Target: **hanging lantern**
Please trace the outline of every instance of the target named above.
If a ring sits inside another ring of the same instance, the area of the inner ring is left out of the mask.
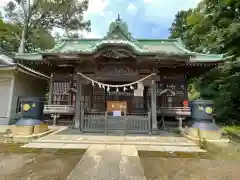
[[[134,88],[131,84],[130,89],[133,90],[134,90]]]
[[[125,86],[123,89],[124,93],[127,89]]]
[[[99,88],[101,88],[102,87],[100,83],[98,83]]]
[[[116,92],[119,92],[119,90],[117,86]]]
[[[110,87],[108,85],[107,87],[107,91],[109,92],[110,91]]]

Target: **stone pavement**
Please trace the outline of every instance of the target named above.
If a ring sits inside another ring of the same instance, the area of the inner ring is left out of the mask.
[[[124,136],[102,135],[97,135],[63,134],[56,133],[39,139],[31,143],[21,146],[24,148],[59,149],[87,149],[82,158],[74,169],[69,175],[67,180],[139,180],[146,180],[141,164],[138,152],[146,152],[152,155],[160,152],[160,155],[177,155],[179,152],[181,155],[190,154],[196,154],[205,153],[206,151],[201,149],[193,142],[183,137],[175,136],[170,136],[166,137],[160,136],[141,136],[137,135],[133,136]]]
[[[169,145],[152,145],[144,144],[142,145],[118,145],[121,147],[127,146],[131,146],[135,148],[137,151],[154,152],[170,152],[170,153],[174,152],[179,153],[177,152],[184,153],[205,153],[206,151],[202,149],[200,149],[197,145],[193,146],[189,146]],[[51,143],[37,142],[33,142],[35,143],[30,143],[22,146],[22,148],[30,148],[49,149],[80,149],[85,150],[89,148],[89,146],[94,145],[109,145],[115,146],[111,144],[101,144],[97,143],[97,144],[75,143],[69,144],[71,143]]]
[[[122,145],[122,146],[126,145],[130,145],[135,147],[139,151],[148,151],[154,152],[152,151],[163,152],[182,152],[191,153],[189,152],[197,153],[197,152],[201,153],[205,151],[199,148],[197,144],[190,140],[184,137],[178,136],[171,134],[169,136],[165,136],[157,135],[159,136],[139,135],[133,135],[135,136],[128,135],[122,136],[110,135],[94,134],[96,135],[79,134],[79,132],[75,133],[74,131],[68,130],[63,132],[58,133],[54,133],[34,141],[31,143],[25,145],[22,147],[29,148],[39,148],[46,149],[50,148],[57,149],[87,149],[91,145]]]
[[[140,161],[137,151],[135,147],[130,145],[91,145],[77,165],[67,178],[67,180],[131,180],[135,179],[140,180],[146,180]]]
[[[57,134],[52,134],[44,137],[37,140],[32,141],[34,142],[43,143],[65,143],[74,144],[78,143],[83,144],[97,144],[128,145],[156,145],[177,146],[196,146],[196,143],[186,138],[181,136],[177,136],[172,134],[168,136],[155,135],[133,135],[135,136],[127,135],[118,136],[114,135],[107,135],[97,134],[93,135],[81,134],[75,134],[55,133]]]

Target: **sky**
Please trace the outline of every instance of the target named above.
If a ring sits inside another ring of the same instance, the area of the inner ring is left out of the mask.
[[[199,0],[89,0],[89,6],[88,11],[84,14],[84,18],[91,21],[91,29],[92,29],[90,33],[83,33],[85,38],[100,38],[106,35],[110,24],[113,21],[117,18],[118,14],[120,14],[121,19],[127,23],[128,25],[129,32],[131,32],[133,37],[138,38],[147,38],[151,39],[166,38],[169,36],[169,29],[174,19],[176,13],[181,10],[185,10],[196,7]],[[10,0],[0,0],[0,10],[6,3]]]

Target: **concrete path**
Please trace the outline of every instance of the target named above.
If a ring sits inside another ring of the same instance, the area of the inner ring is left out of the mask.
[[[122,146],[118,145],[90,145],[90,146],[78,164],[68,177],[67,180],[105,180],[109,179],[114,180],[130,180],[135,179],[142,180],[146,180],[140,161],[137,151],[135,147],[130,145],[126,145]]]

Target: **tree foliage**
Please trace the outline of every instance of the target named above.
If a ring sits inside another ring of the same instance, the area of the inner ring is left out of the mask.
[[[215,0],[204,0],[199,3],[198,7],[192,10],[186,11],[182,11],[177,14],[174,23],[170,29],[171,37],[175,37],[176,32],[175,31],[179,32],[177,35],[182,38],[185,43],[187,47],[194,51],[199,52],[224,53],[235,54],[240,55],[239,46],[240,48],[240,1],[236,0],[221,0],[223,1]],[[181,25],[174,26],[178,22],[185,22]],[[186,30],[182,31],[177,30],[182,26]],[[177,15],[182,13],[182,16]]]
[[[229,55],[234,55],[232,59],[217,68],[213,69],[207,73],[196,79],[191,84],[189,90],[191,97],[198,97],[198,91],[200,97],[204,99],[213,99],[214,101],[217,114],[217,120],[227,123],[240,123],[240,59],[236,57],[240,56],[240,0],[202,0],[196,8],[186,11],[182,11],[177,14],[171,28],[170,27],[171,38],[175,38],[180,37],[188,48],[193,51],[205,53],[226,53]]]
[[[20,31],[19,26],[11,24],[6,23],[2,20],[4,19],[0,19],[0,46],[1,48],[6,50],[10,52],[16,52],[18,45],[20,41],[19,36],[16,34],[19,34]]]
[[[16,23],[4,22],[1,18],[0,20],[0,47],[5,50],[11,52],[17,52],[20,44],[21,38],[22,28],[21,24]],[[26,41],[26,45],[25,46],[28,52],[30,51],[43,50],[48,49],[53,47],[55,43],[54,39],[51,35],[51,34],[48,30],[39,27],[37,30],[37,28],[32,30],[28,35],[28,41]]]
[[[88,0],[81,1],[75,0],[11,0],[4,9],[7,19],[9,19],[11,23],[18,24],[20,25],[22,33],[20,37],[21,41],[19,49],[19,52],[23,52],[26,51],[26,47],[32,37],[31,34],[41,33],[44,31],[51,31],[55,27],[64,29],[65,31],[76,30],[85,30],[90,31],[90,21],[83,21],[83,12],[87,10],[88,6]],[[34,40],[35,44],[37,42]]]

